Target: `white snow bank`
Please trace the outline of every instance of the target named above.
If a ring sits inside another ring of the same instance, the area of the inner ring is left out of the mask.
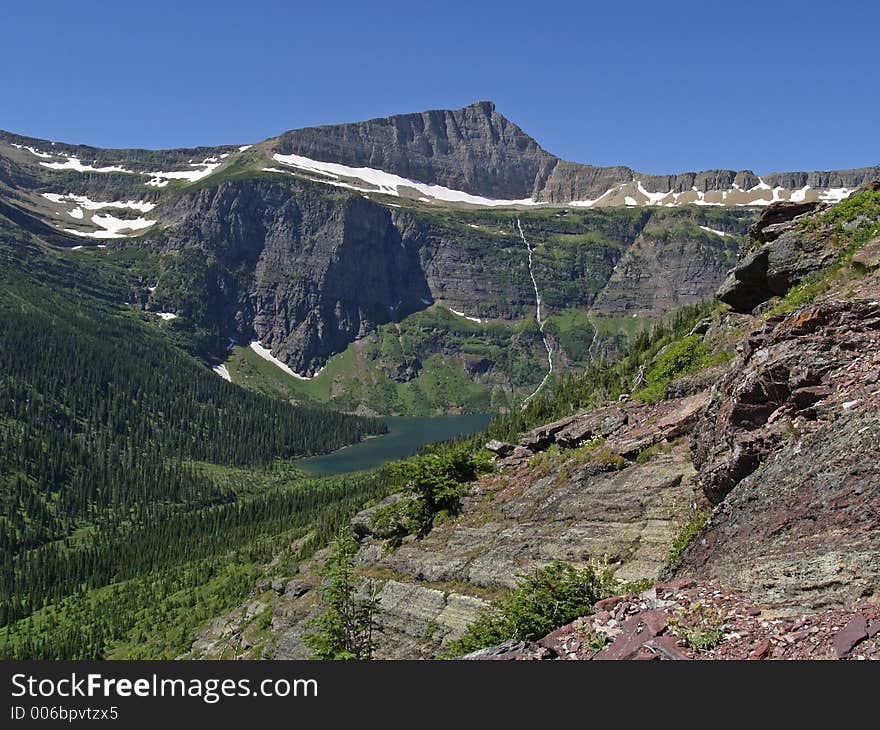
[[[482,323],[482,320],[480,318],[469,316],[461,312],[455,310],[451,308],[448,308],[450,312],[456,315],[477,323]]]
[[[724,237],[732,235],[727,233],[720,230],[714,229],[706,226],[700,225],[699,228],[705,231],[719,236]]]
[[[319,181],[328,184],[356,189],[362,192],[376,192],[399,197],[401,188],[416,190],[431,199],[490,207],[520,205],[537,206],[546,204],[537,202],[530,198],[518,200],[498,200],[475,195],[438,185],[426,184],[373,168],[363,167],[356,168],[341,164],[317,161],[298,155],[283,155],[276,153],[272,159],[294,168],[332,178]],[[338,179],[358,180],[373,187],[362,188]]]
[[[49,159],[55,156],[41,151],[29,146],[14,143],[10,143],[11,146],[18,149],[23,149],[38,157]]]
[[[668,192],[650,192],[644,187],[642,181],[638,179],[637,184],[638,192],[647,197],[647,205],[660,205],[662,201],[671,194]]]
[[[229,382],[233,382],[232,381],[230,374],[228,370],[224,364],[213,366],[212,371],[219,376]]]
[[[65,229],[66,232],[82,237],[88,237],[102,239],[123,238],[135,231],[145,229],[153,225],[158,221],[145,219],[140,217],[133,220],[122,220],[108,214],[103,216],[98,215],[92,216],[92,223],[98,226],[103,230],[93,231],[83,231],[72,229]],[[123,231],[130,231],[126,235]]]
[[[607,197],[621,190],[625,185],[618,185],[606,191],[596,199],[587,199],[569,202],[569,205],[573,207],[584,207],[588,208],[592,207]]]
[[[811,188],[809,185],[805,185],[804,187],[798,190],[792,191],[789,199],[794,202],[803,202],[806,198],[806,194]]]
[[[102,173],[117,172],[135,174],[134,172],[125,168],[117,166],[108,166],[99,168],[86,164],[85,165],[75,156],[69,156],[65,162],[42,162],[39,164],[50,169],[63,170],[74,170],[80,172],[98,172]]]
[[[146,201],[108,201],[104,202],[92,201],[88,197],[69,193],[64,194],[52,193],[42,193],[43,197],[55,203],[74,202],[79,206],[87,210],[99,210],[107,208],[126,209],[131,209],[146,213],[152,211],[157,205]]]
[[[249,149],[254,145],[244,145],[239,147],[239,152],[243,152]]]
[[[321,371],[310,377],[301,375],[292,370],[290,367],[272,355],[271,351],[261,345],[259,341],[252,341],[249,346],[260,357],[272,363],[286,373],[300,380],[310,380],[318,375]]]
[[[175,313],[163,312],[149,312],[166,321],[172,320],[178,317]]]
[[[151,178],[145,184],[156,187],[164,187],[171,180],[186,180],[190,182],[194,182],[204,178],[213,173],[214,170],[222,164],[218,158],[212,157],[206,159],[201,163],[190,163],[191,166],[198,169],[166,172],[160,171],[144,173]]]
[[[832,189],[827,189],[819,194],[819,199],[824,202],[839,202],[849,196],[856,189],[842,188],[834,188]]]

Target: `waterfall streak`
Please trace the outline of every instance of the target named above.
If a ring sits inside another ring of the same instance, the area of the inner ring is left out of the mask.
[[[534,273],[533,264],[533,250],[525,236],[519,218],[517,218],[517,226],[521,240],[526,247],[528,252],[528,264],[529,272],[535,294],[536,304],[536,318],[544,345],[547,351],[548,367],[548,371],[539,385],[529,396],[524,399],[523,406],[538,393],[544,386],[553,372],[553,356],[552,349],[545,334],[545,321],[542,317],[542,300]]]

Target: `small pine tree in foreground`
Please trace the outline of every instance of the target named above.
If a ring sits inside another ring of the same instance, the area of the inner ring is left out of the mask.
[[[359,546],[349,528],[344,526],[332,543],[328,559],[319,572],[323,579],[322,600],[326,607],[324,614],[309,623],[314,632],[304,636],[304,642],[312,651],[314,659],[332,660],[371,659],[376,646],[374,637],[379,631],[376,620],[381,611],[378,600],[375,584],[370,580],[365,598],[359,594],[352,561]]]

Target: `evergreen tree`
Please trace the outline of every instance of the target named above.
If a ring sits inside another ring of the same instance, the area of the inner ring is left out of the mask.
[[[374,636],[377,631],[376,619],[381,611],[374,582],[369,580],[366,597],[359,595],[356,576],[353,567],[353,558],[359,546],[347,525],[339,532],[331,546],[327,561],[319,572],[324,579],[322,590],[322,598],[326,608],[325,613],[311,622],[311,627],[316,630],[303,639],[312,652],[315,659],[334,660],[371,659],[375,648]]]

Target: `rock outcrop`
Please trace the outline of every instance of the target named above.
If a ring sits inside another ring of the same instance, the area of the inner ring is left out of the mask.
[[[782,296],[793,286],[815,272],[824,268],[838,256],[839,252],[827,236],[821,232],[813,233],[798,229],[796,220],[809,206],[780,204],[769,209],[752,230],[753,240],[757,247],[747,251],[719,288],[718,298],[737,312],[746,313],[775,296]],[[784,221],[765,225],[766,221],[780,219]]]
[[[422,308],[431,294],[419,262],[419,251],[404,242],[387,209],[358,196],[348,196],[341,201],[326,197],[306,186],[294,188],[266,181],[243,181],[222,184],[179,199],[166,213],[172,223],[163,250],[176,251],[196,245],[209,257],[216,258],[227,273],[245,269],[245,275],[209,281],[220,303],[205,315],[219,318],[219,325],[252,334],[301,375],[311,375],[332,355],[393,317]]]
[[[880,339],[880,304],[869,302],[844,302],[838,301],[802,308],[787,316],[770,319],[741,345],[742,349],[716,387],[694,439],[694,460],[701,473],[701,483],[709,501],[719,503],[743,479],[750,474],[774,452],[775,446],[824,428],[857,404],[869,408],[873,392],[880,389],[876,383],[880,366],[877,344]],[[841,400],[853,403],[845,408]]]
[[[685,555],[678,574],[714,578],[778,606],[813,607],[851,603],[880,592],[880,378],[880,303],[831,301],[797,310],[785,318],[768,321],[764,329],[754,334],[717,387],[692,440],[700,482],[709,500],[720,504],[703,534]]]
[[[458,110],[433,110],[420,113],[399,115],[356,123],[308,128],[287,132],[278,138],[276,150],[282,154],[295,154],[317,160],[341,163],[350,167],[367,167],[387,171],[409,179],[499,199],[521,199],[530,197],[535,189],[539,190],[558,161],[517,126],[498,113],[492,102],[479,102]]]

